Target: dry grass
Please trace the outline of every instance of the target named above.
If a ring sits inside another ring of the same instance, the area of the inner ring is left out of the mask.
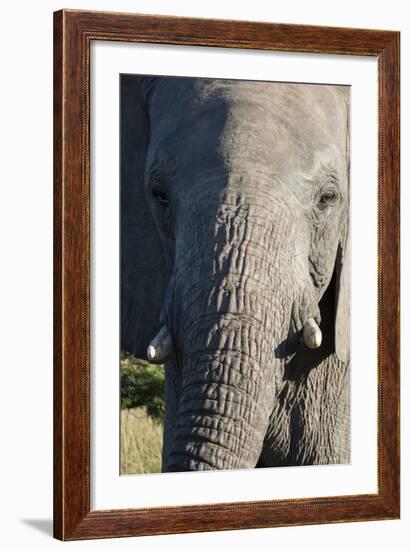
[[[131,474],[156,473],[161,471],[161,463],[162,443],[163,427],[162,423],[154,420],[147,415],[143,407],[129,409],[125,409],[121,411],[121,474]]]

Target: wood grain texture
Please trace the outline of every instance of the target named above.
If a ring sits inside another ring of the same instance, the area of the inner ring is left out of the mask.
[[[54,536],[65,540],[264,527],[398,518],[400,502],[399,449],[399,261],[399,32],[184,18],[63,10],[54,14]],[[91,39],[189,45],[375,56],[378,60],[379,95],[378,248],[379,275],[378,288],[378,474],[379,490],[377,494],[277,501],[122,510],[90,511],[89,482],[90,453],[89,332],[90,305],[89,296],[89,192],[89,55]]]
[[[63,471],[62,465],[63,449],[62,422],[63,407],[62,394],[63,389],[62,382],[63,363],[62,358],[62,247],[62,180],[63,157],[62,152],[62,105],[63,101],[62,92],[62,13],[60,12],[54,17],[54,61],[53,70],[54,92],[54,124],[53,128],[54,148],[54,210],[53,214],[54,264],[53,306],[54,314],[53,339],[54,369],[53,383],[54,403],[53,431],[54,437],[54,451],[53,458],[54,480],[53,503],[54,515],[54,536],[63,538],[63,521],[62,517],[63,503],[63,487],[62,483]]]

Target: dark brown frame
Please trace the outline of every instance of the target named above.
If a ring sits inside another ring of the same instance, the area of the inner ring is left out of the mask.
[[[144,15],[64,10],[54,13],[54,353],[54,537],[65,540],[268,527],[290,525],[359,521],[398,518],[400,506],[399,445],[399,159],[399,32],[188,18],[163,17]],[[90,511],[89,486],[90,453],[89,448],[90,403],[89,382],[90,378],[89,225],[90,162],[89,149],[89,99],[90,45],[92,40],[101,40],[257,49],[283,51],[375,56],[378,61],[379,116],[378,125],[379,154],[378,177],[378,493],[317,498],[119,510]]]

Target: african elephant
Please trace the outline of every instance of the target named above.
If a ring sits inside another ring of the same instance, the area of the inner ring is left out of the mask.
[[[349,88],[341,86],[125,75],[121,79],[122,168],[121,173],[122,348],[140,357],[148,355],[165,364],[165,408],[163,472],[340,463],[350,461],[350,348],[349,199]]]

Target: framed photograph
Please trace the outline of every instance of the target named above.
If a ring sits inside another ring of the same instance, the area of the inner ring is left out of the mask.
[[[399,518],[400,504],[399,441],[399,228],[399,32],[65,10],[54,15],[54,537],[70,540]]]

